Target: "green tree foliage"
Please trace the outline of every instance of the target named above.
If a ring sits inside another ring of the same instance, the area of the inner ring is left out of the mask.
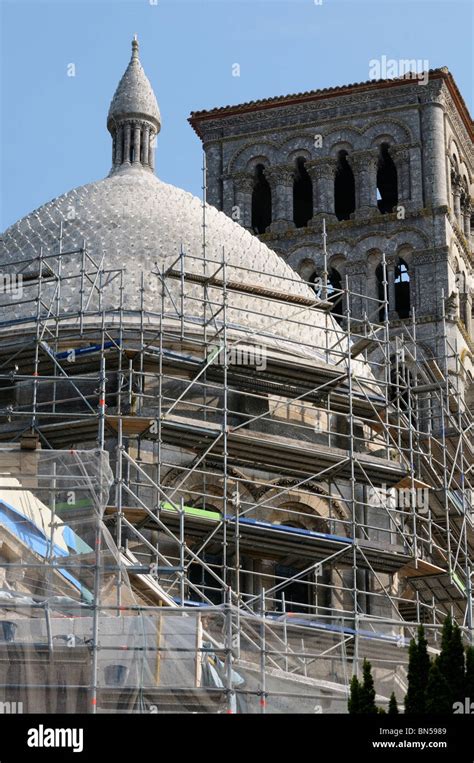
[[[350,714],[373,714],[378,712],[375,702],[375,692],[374,683],[371,670],[371,664],[366,660],[364,660],[363,667],[363,679],[361,683],[356,676],[352,677],[350,685],[350,693],[348,703],[348,710]]]
[[[448,686],[451,705],[457,701],[463,701],[465,697],[465,661],[464,650],[460,628],[457,624],[452,622],[451,618],[448,614],[443,626],[441,642],[441,652],[439,658],[439,668]]]
[[[354,675],[351,680],[350,685],[350,692],[348,702],[348,710],[349,714],[356,714],[360,713],[360,694],[361,686],[357,676]]]
[[[372,674],[371,663],[364,659],[363,666],[363,679],[362,686],[360,690],[360,712],[364,714],[372,714],[377,713],[377,708],[375,704],[375,696],[376,696]]]
[[[405,700],[405,712],[413,714],[422,714],[426,713],[426,695],[430,665],[430,661],[427,649],[427,642],[425,636],[424,629],[421,624],[418,629],[417,638],[411,640],[409,648],[408,681],[408,688]]]
[[[426,713],[430,715],[449,714],[453,712],[451,697],[451,690],[440,667],[440,656],[433,661],[430,668],[427,688],[426,693]]]
[[[394,691],[393,693],[392,691],[390,698],[388,709],[388,714],[391,715],[395,715],[399,714],[399,711],[397,702]]]

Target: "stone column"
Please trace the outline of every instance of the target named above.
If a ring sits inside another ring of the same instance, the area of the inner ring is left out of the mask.
[[[119,126],[116,132],[115,152],[115,156],[114,161],[115,166],[121,166],[123,159],[123,150],[124,130],[123,126]]]
[[[130,123],[127,123],[124,128],[124,140],[123,163],[126,164],[130,164],[130,157],[131,135],[131,127]]]
[[[135,124],[133,128],[133,145],[134,153],[133,164],[140,164],[140,146],[141,128],[139,124]]]
[[[350,301],[351,314],[354,319],[361,320],[364,318],[364,313],[369,313],[368,302],[362,295],[367,294],[368,278],[368,270],[366,260],[358,260],[356,261],[347,263],[346,268],[346,273],[348,277],[349,288],[351,292]],[[346,310],[345,297],[343,297],[343,312]],[[345,280],[343,277],[342,287],[345,288]],[[374,303],[372,303],[372,311]]]
[[[427,93],[421,95],[420,99],[422,104],[421,119],[424,173],[425,177],[425,198],[427,203],[433,206],[444,206],[448,204],[445,153],[444,108],[444,99],[441,93]]]
[[[396,260],[393,256],[386,258],[387,289],[388,299],[388,306],[389,318],[398,319],[398,313],[396,312],[395,291],[395,272]]]
[[[472,294],[468,291],[466,291],[465,298],[465,321],[466,329],[470,337],[474,336],[473,335],[472,309],[473,303]]]
[[[410,170],[410,149],[406,146],[395,146],[389,148],[389,154],[393,160],[397,171],[398,199],[397,204],[402,206],[406,209],[410,208],[411,193]]]
[[[337,159],[333,157],[323,157],[306,163],[305,166],[312,182],[313,188],[313,217],[309,224],[316,223],[322,218],[332,220],[336,220],[335,211],[334,184],[337,165]]]
[[[232,219],[240,224],[247,229],[251,231],[252,225],[252,196],[255,180],[253,176],[247,173],[239,173],[234,176],[234,205],[231,212]]]
[[[451,180],[453,199],[453,209],[455,218],[457,223],[462,230],[463,228],[463,224],[461,212],[461,204],[462,184],[460,176],[452,170]]]
[[[143,145],[143,166],[149,166],[149,147],[150,133],[150,129],[149,125],[145,125],[143,129],[142,137]]]
[[[421,145],[416,145],[409,148],[409,154],[410,196],[410,209],[417,210],[424,208],[423,193],[423,184],[422,180],[423,174],[422,170],[421,149]]]
[[[379,214],[377,203],[377,172],[379,157],[378,150],[369,149],[353,153],[347,156],[347,160],[353,171],[355,180],[355,185],[356,207],[354,217],[357,219],[374,216]]]
[[[156,138],[156,133],[151,128],[149,138],[149,165],[153,172],[154,171],[155,165],[155,159],[154,146]]]
[[[235,199],[235,189],[234,176],[226,174],[223,176],[222,183],[223,190],[222,193],[223,198],[222,201],[222,211],[230,217],[232,217],[233,208],[236,202]]]
[[[471,218],[472,208],[470,199],[467,193],[464,198],[462,206],[464,227],[464,232],[465,236],[469,241],[471,233]]]
[[[272,221],[269,230],[273,232],[283,232],[294,226],[293,217],[293,197],[294,167],[284,165],[269,167],[264,169],[264,174],[269,183],[272,194]]]

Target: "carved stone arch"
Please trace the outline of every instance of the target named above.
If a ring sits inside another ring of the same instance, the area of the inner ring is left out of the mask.
[[[325,155],[336,157],[341,149],[350,152],[358,150],[361,146],[361,135],[362,131],[358,128],[354,127],[345,127],[331,130],[323,137],[323,146]]]
[[[415,228],[403,228],[403,230],[399,230],[392,234],[390,238],[402,244],[406,243],[413,247],[413,249],[426,249],[430,244],[430,239],[424,232]]]
[[[453,134],[451,134],[448,141],[448,147],[447,152],[452,165],[455,169],[458,169],[460,164],[463,160],[462,159],[461,152],[457,143],[456,138]],[[454,162],[455,157],[458,167],[456,168]]]
[[[401,242],[397,247],[395,253],[397,258],[400,258],[406,262],[408,268],[409,270],[413,263],[414,248],[411,243]]]
[[[258,165],[263,165],[264,168],[268,167],[272,164],[266,155],[259,154],[249,159],[245,167],[244,171],[250,175],[254,175]]]
[[[387,255],[392,253],[392,247],[387,245],[387,238],[386,233],[379,231],[371,231],[373,232],[364,233],[355,240],[354,245],[354,256],[358,259],[364,258],[368,250],[376,250],[383,252]]]
[[[161,481],[162,486],[171,489],[180,487],[173,498],[178,504],[182,496],[186,505],[197,505],[202,501],[200,497],[206,495],[209,504],[213,505],[217,510],[222,511],[223,505],[222,474],[206,474],[205,485],[202,478],[196,477],[191,481],[185,480],[183,484],[183,471],[177,467],[168,471]],[[255,495],[249,486],[248,478],[239,470],[229,466],[228,477],[239,479],[239,496],[241,504],[246,503],[250,506],[257,500]],[[228,501],[231,499],[235,486],[231,484],[228,489],[227,494]],[[242,484],[242,479],[247,480]]]
[[[390,237],[390,243],[393,243],[393,247],[396,252],[401,245],[409,245],[415,250],[428,248],[430,243],[428,236],[420,230],[408,227],[405,229],[399,230],[393,233]]]
[[[351,154],[355,150],[353,145],[346,141],[341,141],[336,143],[331,147],[330,151],[330,155],[336,159],[340,159],[339,158],[342,151],[344,155]]]
[[[450,252],[452,256],[459,259],[459,262],[462,262],[464,258],[462,249],[454,233],[450,245]]]
[[[298,157],[302,157],[307,160],[311,160],[316,156],[320,156],[320,150],[316,149],[314,143],[314,136],[306,134],[301,134],[292,137],[282,142],[276,152],[275,159],[278,164],[293,164]]]
[[[375,268],[382,260],[382,250],[378,247],[375,246],[370,248],[366,252],[366,259],[368,264],[370,268]]]
[[[349,259],[349,253],[352,249],[353,244],[352,240],[341,237],[334,240],[328,244],[327,248],[329,256],[338,255],[342,254],[347,259]]]
[[[474,179],[469,162],[465,160],[464,152],[460,149],[458,144],[454,135],[450,135],[448,143],[447,153],[451,167],[453,170],[462,176],[466,174],[469,183],[469,187],[471,187]]]
[[[346,267],[348,263],[347,257],[344,253],[340,252],[336,252],[328,257],[328,264],[330,268],[334,268],[339,271],[340,275],[343,276]]]
[[[301,278],[306,281],[310,281],[314,274],[317,268],[316,264],[314,260],[307,257],[301,259],[298,265],[297,271]]]
[[[270,522],[277,525],[285,524],[298,525],[305,529],[320,532],[328,532],[330,528],[329,518],[335,516],[340,519],[347,518],[339,501],[333,499],[322,491],[309,494],[306,490],[304,495],[297,492],[279,490],[277,484],[273,488],[267,489],[260,497],[258,506],[248,516],[252,518]],[[338,528],[338,534],[346,534],[341,532],[342,528]]]
[[[378,249],[385,252],[386,256],[395,255],[398,245],[408,243],[415,249],[426,249],[429,245],[429,241],[427,236],[422,232],[414,228],[407,228],[394,232],[387,241],[387,233],[380,231],[374,231],[363,234],[356,239],[354,248],[360,258],[364,256],[369,248]]]
[[[275,164],[275,158],[278,147],[274,142],[267,141],[265,142],[252,143],[238,149],[228,162],[228,174],[232,175],[237,172],[243,172],[253,168],[256,164],[261,163],[265,166],[269,166]]]
[[[303,263],[313,261],[313,270],[315,269],[317,261],[319,261],[321,256],[320,244],[313,243],[315,244],[309,243],[304,246],[297,245],[290,250],[287,260],[288,265],[293,268],[296,272],[301,274],[300,269]]]
[[[300,148],[293,151],[285,158],[282,157],[281,161],[286,163],[289,165],[295,165],[297,160],[301,158],[306,161],[310,161],[312,159],[311,152],[304,148]]]
[[[472,175],[469,167],[467,163],[463,160],[460,166],[460,173],[462,177],[466,192],[469,194],[470,193],[470,189],[472,185]]]
[[[399,120],[389,118],[372,121],[363,132],[364,148],[371,148],[380,146],[384,142],[393,145],[413,143],[414,139],[411,131],[406,124]]]

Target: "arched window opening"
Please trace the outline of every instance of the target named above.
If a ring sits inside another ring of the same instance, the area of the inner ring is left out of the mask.
[[[343,300],[343,295],[340,290],[342,289],[342,277],[338,270],[331,266],[328,273],[328,292],[327,296],[328,300],[332,302],[333,306],[331,311],[336,320],[340,325],[342,324],[344,307]]]
[[[313,192],[311,179],[305,167],[305,159],[300,157],[296,161],[296,166],[295,177],[293,185],[293,218],[296,228],[307,227],[308,221],[312,218],[313,208]]]
[[[350,219],[351,214],[355,211],[355,182],[352,170],[347,160],[347,151],[341,150],[338,155],[334,185],[335,205],[335,212],[336,216],[339,221]]]
[[[410,278],[408,268],[406,262],[400,258],[394,272],[395,298],[395,310],[400,318],[403,319],[408,318],[410,314]]]
[[[380,322],[386,321],[386,306],[385,301],[386,297],[384,285],[384,269],[382,263],[379,263],[376,268],[375,272],[377,291],[377,299],[380,304],[378,312],[378,317]]]
[[[307,613],[311,611],[309,607],[311,603],[312,595],[310,579],[310,575],[305,575],[279,589],[276,594],[278,600],[277,609],[283,611],[283,593],[285,601],[285,611],[296,613]],[[277,579],[277,583],[282,583],[282,579],[294,577],[298,572],[298,569],[277,564],[275,567],[275,575]]]
[[[206,603],[206,598],[216,605],[223,603],[223,594],[218,582],[210,572],[203,565],[198,562],[193,562],[189,567],[188,577],[190,584],[188,594],[190,600],[203,603]],[[222,555],[203,554],[202,558],[206,565],[218,575],[222,575]]]
[[[264,174],[264,165],[258,164],[255,169],[255,177],[254,186],[252,194],[252,228],[256,234],[263,234],[271,223],[272,217],[272,203],[270,186]]]
[[[380,148],[377,175],[377,203],[379,211],[383,214],[390,213],[397,203],[398,199],[398,186],[397,171],[394,163],[389,153],[389,147],[387,143],[383,143]]]

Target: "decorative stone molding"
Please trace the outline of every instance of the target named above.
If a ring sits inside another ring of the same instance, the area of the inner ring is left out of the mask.
[[[317,159],[306,162],[305,166],[308,173],[312,179],[320,180],[324,179],[328,180],[330,179],[334,180],[337,164],[337,158],[325,156]]]
[[[226,179],[233,179],[234,183],[235,190],[244,193],[252,193],[255,183],[255,178],[251,175],[247,173],[238,173],[233,176],[226,176]]]
[[[292,165],[278,165],[264,168],[264,174],[269,183],[272,190],[277,188],[279,186],[293,186],[295,169]]]

